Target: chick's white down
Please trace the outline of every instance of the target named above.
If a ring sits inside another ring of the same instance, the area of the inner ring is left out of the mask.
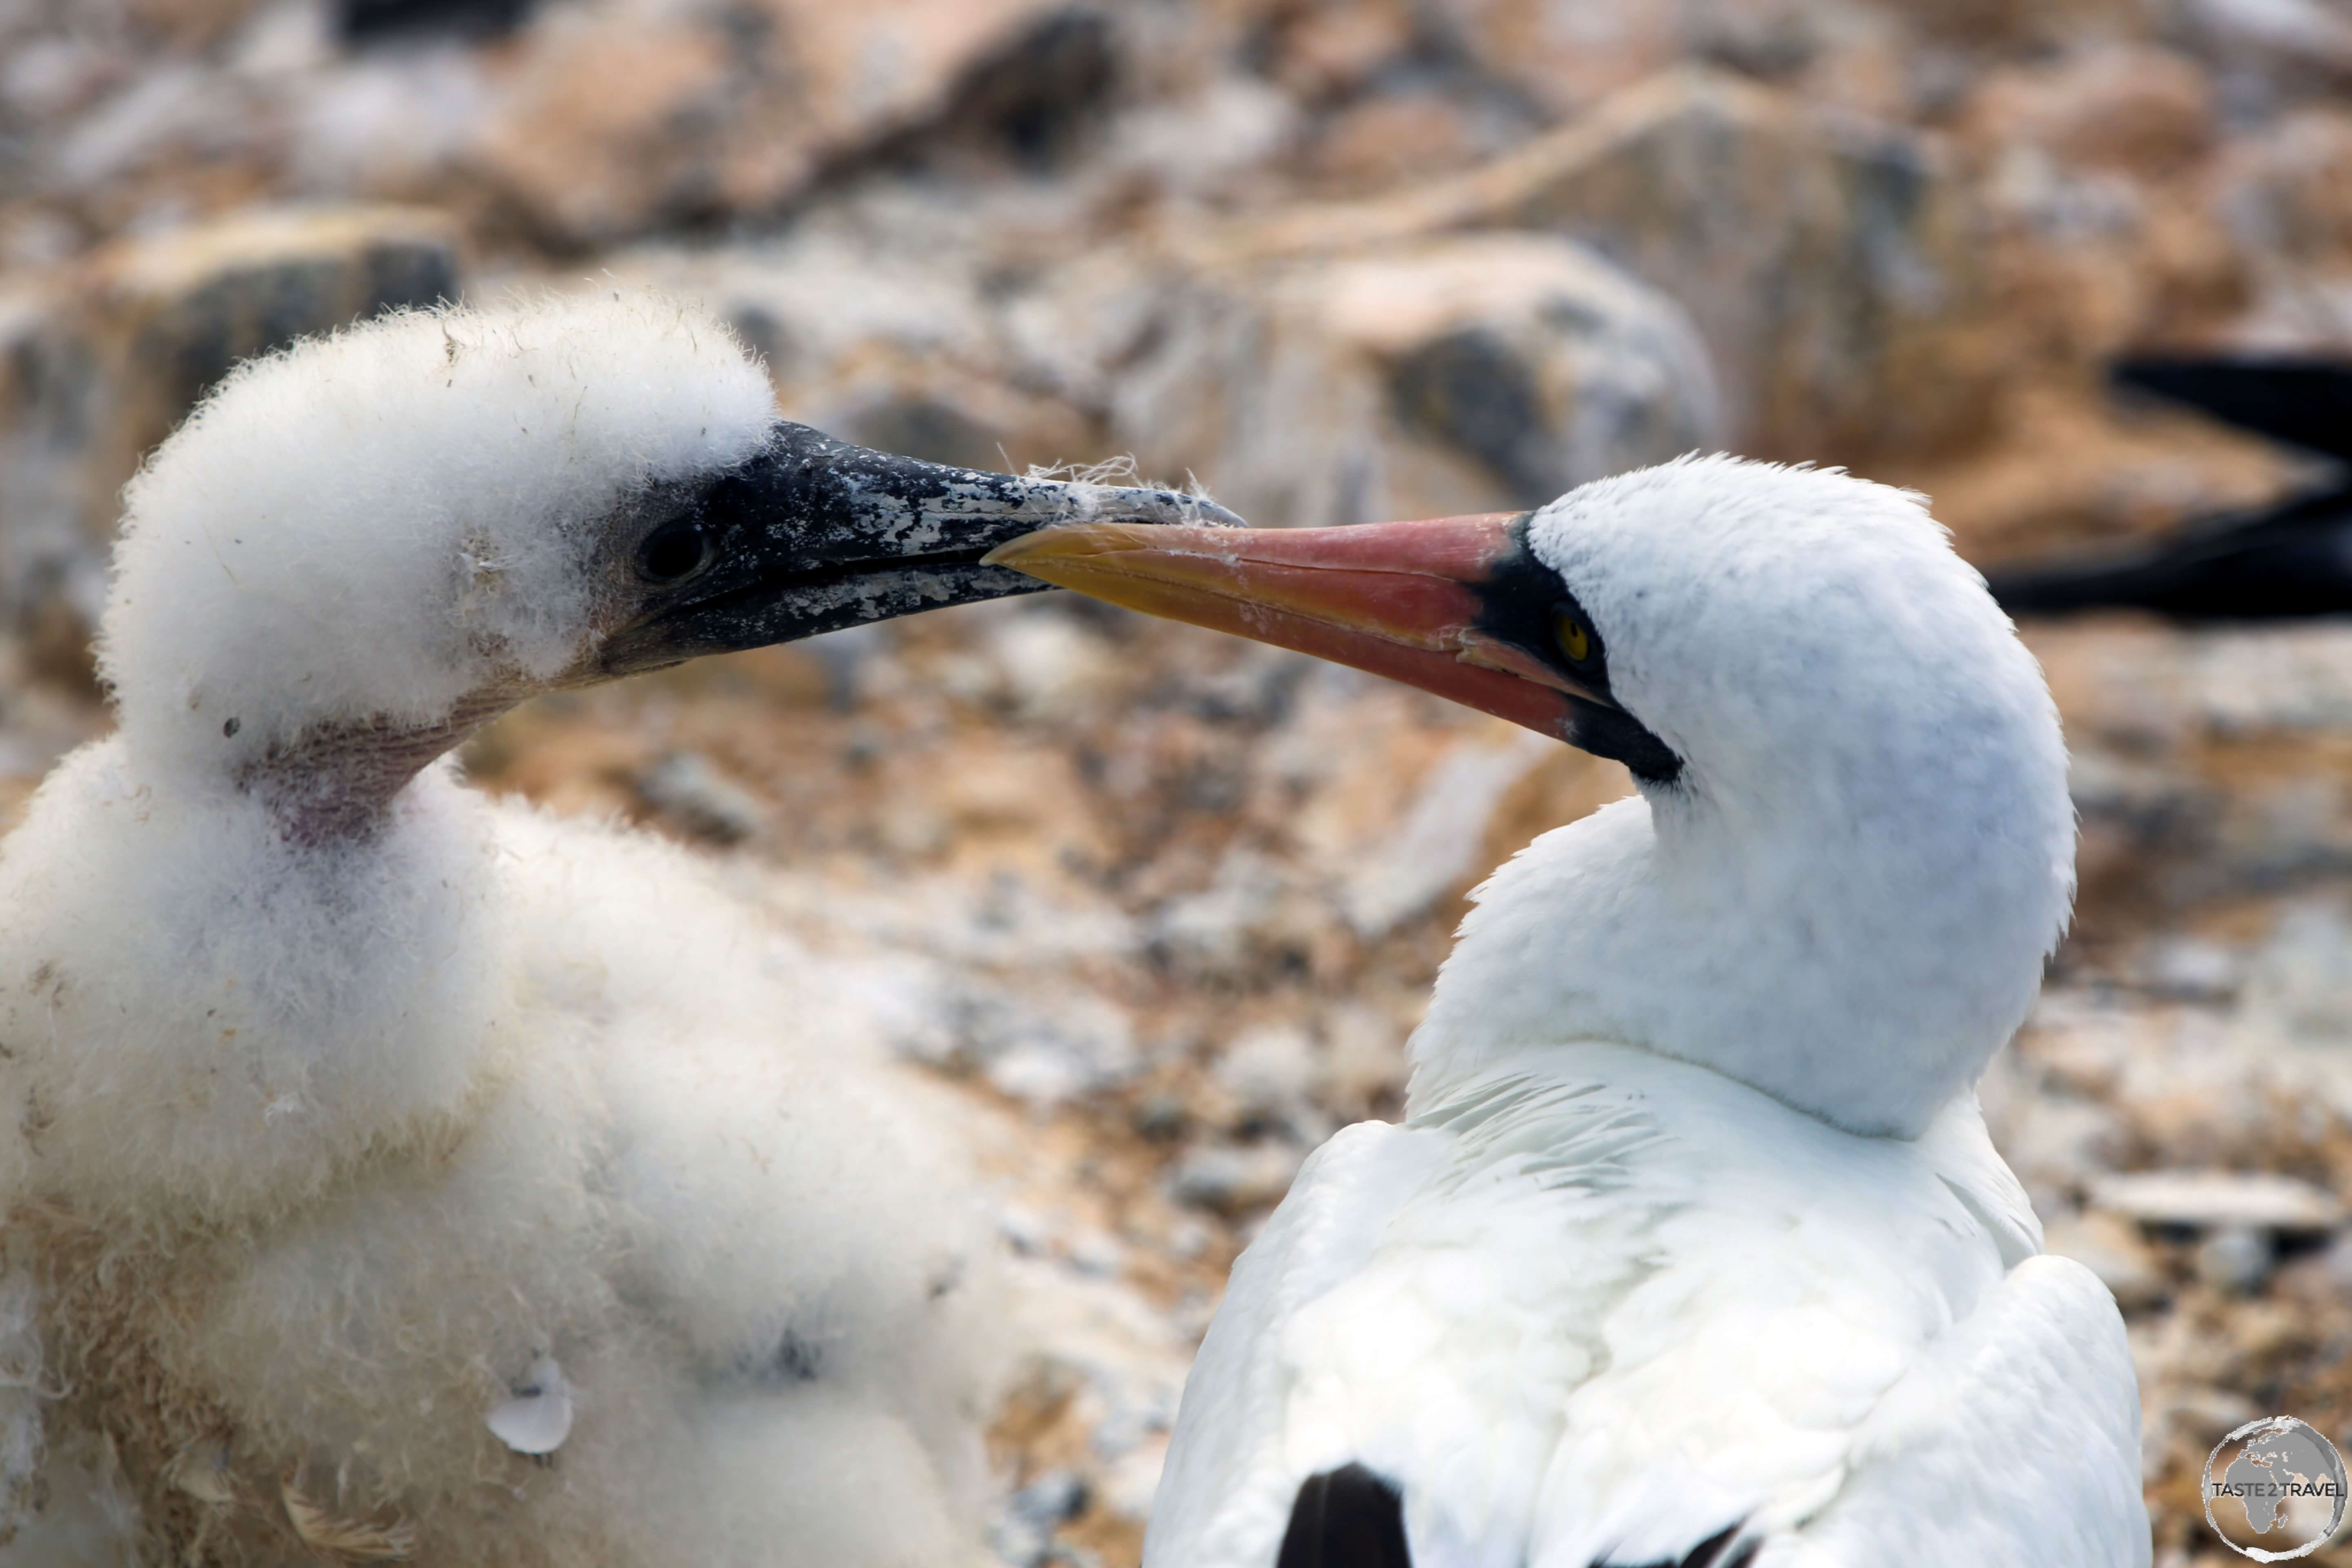
[[[988,1269],[950,1144],[826,990],[821,966],[763,928],[690,856],[644,838],[484,798],[434,756],[487,714],[565,676],[604,632],[614,514],[649,483],[721,471],[756,447],[776,417],[765,376],[716,320],[654,297],[604,295],[391,318],[240,369],[159,452],[131,489],[100,647],[120,729],[62,762],[0,852],[0,1193],[8,1215],[0,1296],[1,1563],[291,1563],[395,1557],[453,1564],[934,1564],[970,1552],[983,1475],[977,1432],[992,1378]]]
[[[1360,1465],[1395,1490],[1413,1568],[1871,1568],[1889,1562],[1966,1568],[2145,1568],[2151,1547],[2139,1487],[2137,1395],[2120,1314],[2086,1268],[2041,1254],[2041,1225],[1986,1134],[1973,1083],[2030,1007],[2073,895],[2073,819],[2056,713],[2032,657],[1916,497],[1827,472],[1692,459],[1585,486],[1533,515],[1526,543],[1591,618],[1617,700],[1680,759],[1680,775],[1537,840],[1480,889],[1415,1037],[1405,1121],[1349,1127],[1315,1153],[1235,1271],[1186,1387],[1145,1551],[1146,1568],[1272,1568],[1307,1478]]]

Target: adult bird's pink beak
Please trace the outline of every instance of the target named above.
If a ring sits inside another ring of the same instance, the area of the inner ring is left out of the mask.
[[[1283,647],[1407,683],[1559,739],[1572,740],[1576,706],[1614,704],[1496,632],[1485,589],[1523,548],[1517,527],[1525,513],[1497,513],[1310,530],[1265,531],[1192,525],[1080,524],[1043,528],[997,547],[984,560],[1114,604]]]

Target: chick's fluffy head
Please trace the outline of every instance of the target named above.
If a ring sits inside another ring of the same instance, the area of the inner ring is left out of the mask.
[[[321,724],[438,722],[468,694],[496,681],[545,681],[572,662],[593,637],[601,575],[593,568],[611,522],[648,483],[726,469],[757,450],[776,416],[768,380],[725,325],[700,310],[648,293],[612,292],[396,313],[245,364],[214,391],[131,482],[101,632],[100,669],[115,691],[125,737],[142,750],[217,755],[234,764]]]

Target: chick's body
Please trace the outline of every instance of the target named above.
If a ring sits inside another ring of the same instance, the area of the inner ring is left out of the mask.
[[[947,1123],[877,1047],[854,1003],[685,851],[467,790],[439,755],[488,716],[533,692],[1000,589],[938,564],[940,546],[1064,492],[866,453],[777,420],[765,378],[717,321],[665,300],[615,297],[404,316],[309,345],[233,375],[133,483],[100,650],[121,727],[58,766],[0,856],[0,1565],[422,1561],[454,1565],[941,1564],[977,1550],[983,1422],[998,1355],[986,1241]],[[773,597],[771,582],[880,585],[855,603]]]
[[[383,842],[350,848],[322,879],[256,832],[206,831],[139,787],[109,742],[61,771],[0,858],[5,1091],[22,1119],[9,1147],[10,1266],[40,1282],[42,1386],[16,1417],[44,1421],[47,1502],[0,1561],[68,1562],[61,1529],[96,1537],[87,1562],[119,1562],[123,1541],[154,1531],[226,1562],[299,1562],[335,1525],[450,1563],[938,1562],[968,1537],[982,1479],[975,1416],[986,1393],[985,1270],[945,1152],[881,1064],[856,1062],[857,1019],[829,1008],[818,969],[753,920],[682,851],[484,798],[429,775]],[[510,1450],[485,1420],[546,1358],[559,1366],[577,1415],[545,1464]],[[187,895],[214,881],[188,862],[257,850],[234,910]],[[333,1112],[350,1100],[407,1110],[363,1127]],[[330,1523],[296,1523],[307,1500]]]

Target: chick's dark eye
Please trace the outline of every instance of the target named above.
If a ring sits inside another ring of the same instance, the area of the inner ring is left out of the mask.
[[[668,585],[682,582],[706,568],[715,553],[715,544],[710,532],[700,515],[689,514],[662,525],[648,536],[639,550],[637,566],[640,576],[651,584]]]

